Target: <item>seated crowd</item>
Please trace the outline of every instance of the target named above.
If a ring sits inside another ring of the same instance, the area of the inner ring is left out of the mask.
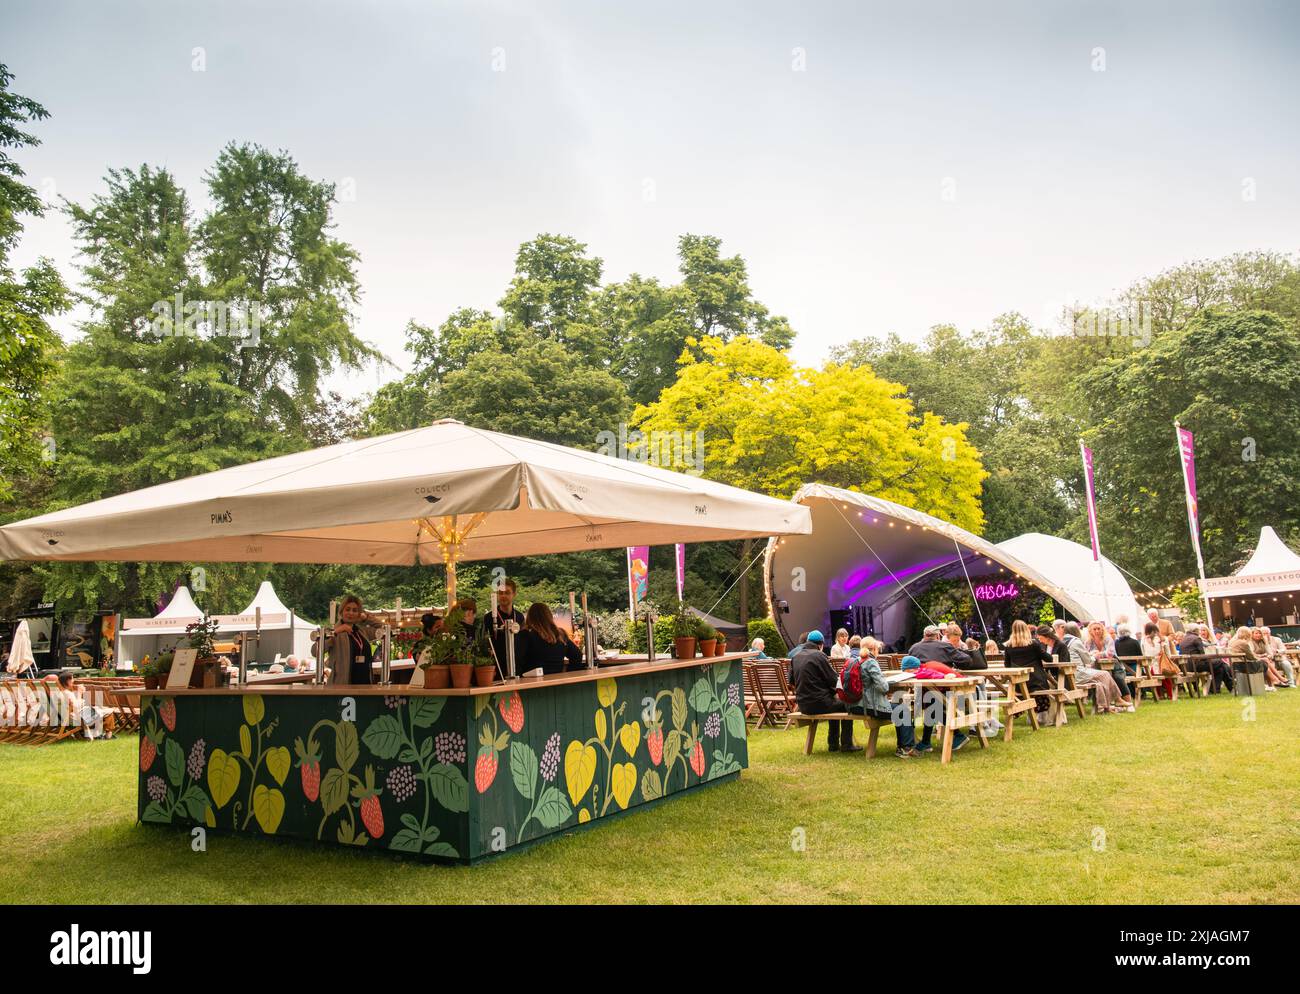
[[[1095,620],[1085,626],[1057,619],[1049,627],[1015,620],[1005,645],[965,638],[959,625],[929,626],[898,664],[918,679],[938,679],[988,667],[988,657],[1001,654],[1004,667],[1031,669],[1027,689],[1032,693],[1053,689],[1057,683],[1044,664],[1073,663],[1076,686],[1092,690],[1097,714],[1132,713],[1135,709],[1134,693],[1140,659],[1148,673],[1162,680],[1157,695],[1173,699],[1181,656],[1187,669],[1210,675],[1210,692],[1233,691],[1234,679],[1230,659],[1235,656],[1257,661],[1266,677],[1266,691],[1295,686],[1294,669],[1283,642],[1266,627],[1242,627],[1214,638],[1208,625],[1192,624],[1179,635],[1169,621],[1150,610],[1139,640],[1125,617],[1114,626]],[[927,689],[922,702],[925,716],[919,741],[914,732],[911,713],[895,701],[896,690],[880,667],[879,656],[885,645],[873,637],[860,637],[840,628],[829,647],[821,631],[806,632],[789,652],[791,679],[800,713],[807,715],[851,713],[894,723],[897,735],[896,755],[903,759],[930,751],[936,695]],[[827,737],[830,752],[856,752],[852,720],[829,720]],[[846,700],[846,686],[863,687],[857,703]],[[1039,694],[1036,707],[1043,713],[1050,705],[1049,695]],[[967,736],[960,732],[954,734],[954,751],[966,744]],[[768,659],[762,640],[756,639],[751,650]],[[992,719],[985,730],[989,735],[1003,726]],[[845,678],[852,666],[858,668],[854,681]]]

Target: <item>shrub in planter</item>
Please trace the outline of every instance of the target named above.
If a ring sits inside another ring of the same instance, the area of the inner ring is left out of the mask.
[[[752,645],[754,638],[762,638],[765,642],[765,653],[769,656],[781,658],[787,655],[788,650],[780,636],[775,624],[771,618],[751,620],[748,624],[748,644]]]
[[[688,606],[683,604],[676,615],[672,619],[672,631],[675,654],[676,658],[683,659],[694,658],[696,649],[698,619],[690,611]]]
[[[700,653],[706,657],[713,656],[718,636],[716,629],[699,618],[696,627],[696,636]]]

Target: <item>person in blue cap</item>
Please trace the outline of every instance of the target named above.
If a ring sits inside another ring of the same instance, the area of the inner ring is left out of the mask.
[[[801,714],[812,715],[844,712],[844,705],[836,696],[837,675],[823,649],[824,637],[820,631],[814,630],[807,634],[805,641],[791,652],[791,678],[794,683],[797,703]],[[853,744],[852,720],[827,721],[829,752],[860,752],[862,748]]]

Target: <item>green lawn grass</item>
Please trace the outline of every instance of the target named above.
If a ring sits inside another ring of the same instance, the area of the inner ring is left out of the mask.
[[[376,853],[317,848],[290,841],[209,834],[207,853],[192,853],[185,831],[135,823],[137,738],[100,742],[71,741],[40,748],[0,745],[0,902],[695,902],[1154,902],[1296,902],[1300,894],[1300,690],[1285,690],[1253,700],[1221,696],[1144,706],[1135,714],[1072,720],[1064,729],[1021,730],[1011,745],[996,740],[984,753],[973,742],[945,769],[934,756],[903,762],[892,757],[892,732],[883,732],[880,758],[825,753],[823,732],[814,756],[802,755],[802,731],[752,732],[750,768],[734,783],[707,789],[473,868],[433,866]],[[791,846],[796,828],[807,841],[802,852]]]

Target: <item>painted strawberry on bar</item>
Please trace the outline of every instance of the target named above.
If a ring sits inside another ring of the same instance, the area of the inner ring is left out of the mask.
[[[300,737],[294,739],[294,750],[296,757],[295,765],[299,766],[303,792],[308,801],[314,803],[319,798],[320,778],[320,748],[314,737],[310,737],[305,745]]]
[[[489,744],[480,748],[476,759],[474,773],[476,789],[481,795],[489,788],[494,780],[499,764],[496,752]]]
[[[521,697],[517,691],[513,691],[498,700],[498,707],[502,717],[512,732],[519,733],[524,725],[524,712]]]
[[[649,753],[653,765],[657,766],[661,763],[663,754],[664,738],[663,732],[661,727],[653,727],[647,733],[646,740]]]
[[[159,710],[160,716],[163,723],[169,732],[174,732],[176,725],[176,706],[173,698],[167,698],[162,701]]]
[[[159,727],[155,719],[151,715],[141,733],[140,742],[140,768],[142,772],[148,772],[157,757],[158,749],[164,739],[164,733]]]
[[[352,796],[357,802],[362,821],[371,837],[377,840],[384,835],[384,821],[379,799],[382,789],[376,786],[373,766],[366,767],[364,784],[354,786],[351,792]]]

